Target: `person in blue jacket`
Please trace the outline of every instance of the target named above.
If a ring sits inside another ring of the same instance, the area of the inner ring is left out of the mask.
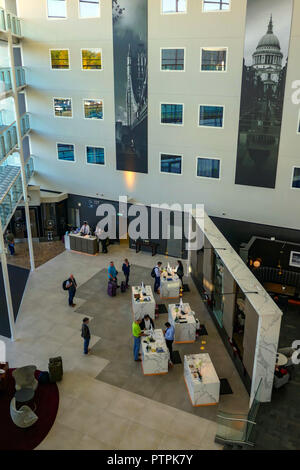
[[[128,259],[126,258],[122,266],[122,270],[124,274],[125,278],[125,283],[127,289],[129,286],[129,281],[130,269],[130,265]]]

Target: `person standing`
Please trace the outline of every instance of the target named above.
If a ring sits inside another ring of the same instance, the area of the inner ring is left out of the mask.
[[[108,278],[110,282],[112,282],[116,283],[117,287],[120,287],[117,284],[117,276],[118,272],[115,267],[113,261],[111,261],[109,266],[108,269]]]
[[[69,306],[73,307],[77,306],[76,305],[73,301],[74,298],[76,293],[77,283],[72,273],[67,281],[66,287],[67,287],[69,294]]]
[[[88,221],[84,221],[84,222],[80,230],[80,234],[81,233],[84,235],[89,235],[90,233],[90,228],[87,222]]]
[[[89,322],[89,318],[87,317],[85,317],[82,322],[81,337],[83,338],[84,342],[84,353],[85,355],[89,354],[90,350],[89,345],[91,336],[90,331],[88,324]]]
[[[142,332],[142,331],[140,327],[141,320],[139,319],[132,322],[132,332],[134,339],[134,346],[133,348],[134,360],[140,362],[141,360],[139,356],[142,355],[138,352],[140,351],[141,337],[146,335]]]
[[[130,269],[130,265],[128,260],[127,257],[124,261],[122,268],[122,270],[124,274],[125,278],[125,283],[127,289],[129,286],[129,281]]]
[[[103,234],[105,233],[103,229],[99,228],[101,227],[97,225],[96,229],[95,234],[96,235],[98,239],[98,243],[101,243],[102,253],[106,253],[108,252],[107,247],[107,237],[103,238],[104,235]]]
[[[161,270],[160,268],[162,264],[161,262],[158,262],[154,269],[155,278],[154,287],[154,291],[155,293],[159,293],[160,283]]]
[[[8,231],[7,236],[6,234],[6,239],[8,244],[9,252],[10,250],[10,255],[13,256],[15,255],[15,250],[14,246],[15,244],[14,240],[14,236],[12,232]]]
[[[155,328],[154,323],[151,317],[147,314],[146,314],[142,320],[140,324],[141,331],[142,330],[150,330],[152,327],[153,331]]]
[[[166,345],[167,345],[170,355],[169,365],[172,367],[173,365],[173,354],[172,347],[174,339],[175,333],[175,328],[168,322],[166,322],[165,325],[167,327],[164,334],[165,334]]]
[[[176,269],[176,273],[179,278],[181,282],[182,288],[183,286],[183,278],[184,274],[183,265],[181,261],[179,260],[177,260],[178,265],[177,265]]]

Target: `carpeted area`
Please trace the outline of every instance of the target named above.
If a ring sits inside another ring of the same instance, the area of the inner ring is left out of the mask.
[[[39,418],[33,426],[23,429],[16,426],[13,422],[10,415],[10,402],[15,394],[15,381],[11,374],[14,369],[9,369],[8,389],[0,393],[0,450],[33,450],[43,441],[49,432],[53,425],[57,414],[59,403],[59,392],[56,384],[39,385],[35,393],[34,402],[36,407],[35,412]],[[35,376],[38,377],[39,371],[36,371]]]
[[[17,317],[18,313],[27,281],[30,271],[26,269],[16,266],[8,265],[8,271],[10,282],[11,293],[14,313],[15,320]],[[7,308],[4,285],[1,263],[0,264],[0,335],[10,338],[10,329]]]
[[[76,313],[93,317],[91,324],[91,332],[101,338],[93,348],[91,353],[111,361],[96,378],[99,380],[181,410],[215,421],[219,406],[199,407],[192,407],[188,396],[183,378],[183,363],[175,364],[165,376],[143,376],[140,364],[133,361],[133,341],[131,333],[131,326],[133,317],[131,307],[131,286],[124,294],[117,288],[117,297],[111,297],[107,296],[107,269],[100,271],[84,284],[77,289],[77,297],[87,301],[75,309]],[[234,368],[229,358],[227,359],[222,343],[215,330],[210,336],[211,350],[204,349],[200,337],[195,343],[187,344],[175,344],[182,361],[185,354],[197,354],[201,352],[209,352],[219,375],[226,368],[230,374]],[[151,269],[132,264],[129,286],[138,285],[143,280],[144,284],[153,286],[153,280],[150,275]],[[184,301],[189,303],[202,323],[204,318],[199,315],[203,308],[203,303],[195,287],[193,285],[189,292],[184,294]],[[167,320],[167,314],[162,314],[155,321],[155,327],[165,329],[164,325]],[[118,284],[123,280],[123,274],[119,271],[118,278]],[[160,297],[155,295],[156,303],[160,304]],[[239,379],[234,378],[236,386]],[[206,316],[206,327],[209,321]]]

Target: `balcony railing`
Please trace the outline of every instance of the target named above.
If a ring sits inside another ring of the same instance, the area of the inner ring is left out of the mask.
[[[17,132],[16,124],[14,123],[13,123],[0,134],[0,161],[4,158],[18,145]]]
[[[1,66],[0,71],[0,93],[6,92],[12,90],[11,73],[11,69],[7,67],[3,68]],[[24,76],[25,78],[25,73]]]
[[[25,69],[23,67],[17,66],[19,67],[15,67],[16,78],[16,82],[17,86],[18,87],[26,85],[25,73]]]
[[[21,129],[21,133],[22,137],[27,133],[30,131],[30,124],[29,113],[26,113],[22,115],[20,119]]]
[[[13,35],[21,36],[21,26],[19,18],[15,15],[9,12],[2,8],[0,8],[0,29],[4,31],[11,31]]]
[[[16,167],[11,167],[11,172],[3,172],[4,177],[1,180],[1,171],[0,176],[1,181],[0,186],[0,194],[2,193],[2,197],[0,196],[0,216],[3,230],[6,227],[18,204],[21,198],[23,193],[21,173],[20,168]],[[31,158],[26,162],[25,166],[26,182],[28,183],[30,178],[34,172],[33,159]],[[11,179],[9,179],[9,173]],[[6,185],[6,188],[3,186]]]

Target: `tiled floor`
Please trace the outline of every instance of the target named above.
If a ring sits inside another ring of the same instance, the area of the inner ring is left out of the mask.
[[[101,317],[102,305],[99,301],[99,327],[94,336],[93,322],[97,312],[83,312],[91,317],[90,327],[93,335],[91,345],[95,347],[92,355],[86,356],[82,355],[82,340],[80,336],[80,329],[83,313],[78,313],[68,306],[66,293],[61,288],[62,281],[71,273],[75,275],[79,288],[102,269],[107,267],[110,260],[114,259],[119,271],[124,257],[128,257],[133,264],[152,268],[158,259],[166,262],[163,256],[152,257],[148,254],[134,252],[120,246],[112,246],[109,253],[94,257],[68,252],[64,252],[36,269],[30,276],[24,296],[17,322],[17,341],[12,343],[3,338],[7,344],[8,359],[11,367],[33,363],[42,370],[46,370],[49,356],[63,355],[64,377],[59,385],[60,395],[60,404],[56,422],[45,440],[39,445],[38,449],[215,449],[222,448],[213,442],[217,428],[214,420],[195,415],[141,395],[96,379],[110,362],[101,351],[101,345],[105,338],[101,339]],[[227,359],[227,353],[221,341],[215,341],[216,366],[230,381],[234,394],[221,397],[222,405],[229,411],[245,411],[248,404],[248,396],[232,364]],[[209,332],[207,343],[209,352],[209,342],[218,339],[218,334],[204,309],[200,314]],[[76,297],[77,310],[82,310],[86,300]],[[131,346],[130,321],[124,335]],[[129,311],[131,302],[126,298]],[[117,308],[115,314],[117,319],[118,313]]]
[[[35,259],[35,264],[37,268],[64,251],[65,249],[64,245],[61,240],[60,241],[44,242],[33,242],[33,246]],[[7,263],[24,268],[30,269],[30,265],[29,250],[27,241],[25,242],[15,244],[15,251],[16,253],[13,257],[8,254],[7,259]]]

